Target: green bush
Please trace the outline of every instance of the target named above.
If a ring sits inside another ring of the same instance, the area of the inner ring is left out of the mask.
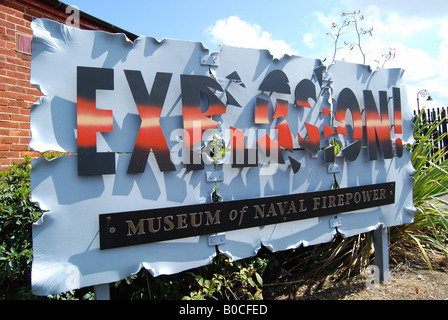
[[[253,300],[262,299],[262,285],[264,278],[276,277],[280,263],[277,259],[277,255],[263,248],[257,256],[238,261],[234,261],[218,252],[211,264],[171,275],[163,275],[156,277],[152,277],[147,270],[142,268],[136,275],[117,282],[111,287],[111,299],[126,300],[178,300],[182,299],[189,300]]]
[[[42,213],[38,206],[30,201],[30,158],[25,158],[25,162],[13,164],[9,169],[0,173],[0,281],[0,299],[28,299],[32,298],[30,281],[31,277],[32,245],[32,238],[31,234],[32,224],[39,218]]]
[[[33,257],[32,246],[32,224],[37,221],[43,212],[36,203],[31,202],[30,198],[31,192],[30,180],[31,170],[31,158],[25,157],[23,162],[15,163],[6,170],[0,172],[0,285],[0,300],[11,300],[52,299],[64,300],[75,299],[91,299],[94,295],[89,291],[90,288],[44,297],[39,297],[32,294],[31,289],[31,266]],[[48,158],[54,158],[56,153],[46,153],[42,155]]]
[[[190,272],[191,276],[196,280],[197,284],[194,289],[190,291],[190,294],[183,297],[184,300],[259,300],[263,299],[261,286],[263,285],[263,280],[259,272],[257,272],[257,265],[261,266],[260,262],[256,259],[251,259],[244,261],[235,262],[222,254],[218,254],[211,265],[201,268],[199,273]]]

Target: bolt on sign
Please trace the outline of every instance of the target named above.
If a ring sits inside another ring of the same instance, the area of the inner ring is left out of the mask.
[[[81,30],[42,18],[32,22],[33,33],[31,81],[44,94],[31,109],[31,149],[43,152],[48,150],[70,153],[52,160],[35,159],[32,169],[32,199],[46,212],[33,227],[34,258],[32,272],[33,293],[44,295],[120,280],[145,268],[153,275],[170,274],[208,264],[218,251],[236,260],[254,256],[262,246],[277,251],[328,242],[338,233],[347,237],[376,229],[412,222],[415,211],[412,200],[413,180],[410,147],[413,141],[412,113],[407,103],[401,69],[371,69],[364,65],[339,62],[326,66],[319,60],[293,56],[274,59],[268,51],[222,46],[212,53],[199,42],[140,37],[132,43],[122,34]]]

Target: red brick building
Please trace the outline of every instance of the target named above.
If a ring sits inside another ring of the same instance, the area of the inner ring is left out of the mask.
[[[65,23],[72,12],[66,13],[67,4],[54,0],[0,0],[0,164],[3,170],[14,162],[23,161],[24,156],[36,157],[38,153],[31,151],[28,146],[31,136],[29,118],[31,105],[38,100],[42,94],[34,87],[30,83],[31,46],[32,32],[30,25],[32,20],[39,18],[46,18]],[[80,29],[101,30],[112,32],[125,33],[129,39],[134,40],[137,36],[85,13],[80,10],[79,19],[79,25]]]

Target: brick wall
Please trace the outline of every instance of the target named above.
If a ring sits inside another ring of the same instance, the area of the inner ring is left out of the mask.
[[[29,0],[0,0],[0,7],[0,164],[3,170],[14,162],[23,161],[24,156],[37,157],[38,153],[30,150],[28,145],[31,137],[29,119],[31,105],[38,100],[42,94],[34,87],[30,83],[31,45],[32,30],[29,23],[36,18],[49,18],[64,23],[69,14],[66,14],[64,4],[54,0],[49,1]],[[113,32],[122,30],[84,13],[81,17],[81,29],[99,29]],[[135,38],[132,34],[128,35],[131,39]]]
[[[29,151],[28,143],[31,137],[29,121],[30,107],[41,95],[39,91],[30,85],[30,63],[31,57],[30,53],[20,51],[18,47],[18,37],[21,43],[26,41],[32,34],[30,23],[34,17],[39,16],[38,12],[22,5],[14,1],[2,1],[0,8],[0,166],[9,165],[13,162],[22,161],[23,157],[27,155],[36,157],[36,153]],[[28,50],[21,47],[22,50]]]

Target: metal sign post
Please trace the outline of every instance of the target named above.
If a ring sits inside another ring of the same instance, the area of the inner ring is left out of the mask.
[[[375,259],[375,264],[378,268],[379,272],[379,282],[389,282],[389,259],[388,236],[388,228],[381,226],[374,231],[374,237]]]
[[[108,282],[107,284],[103,284],[97,285],[94,286],[94,292],[95,300],[110,300],[110,285]]]

